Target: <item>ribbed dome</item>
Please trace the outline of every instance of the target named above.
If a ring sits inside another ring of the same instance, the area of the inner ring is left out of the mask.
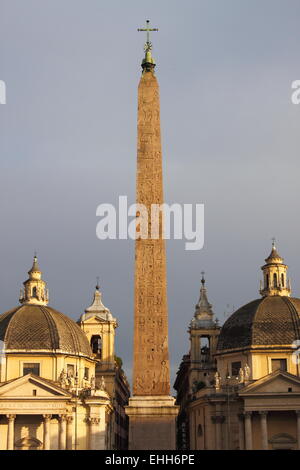
[[[25,304],[0,315],[0,340],[4,342],[6,351],[11,350],[24,350],[29,351],[48,350],[52,352],[63,352],[76,355],[92,356],[91,349],[87,338],[84,333],[75,322],[63,314],[50,307],[39,305]]]
[[[217,350],[237,349],[248,347],[252,345],[291,345],[295,340],[300,339],[300,299],[283,296],[266,296],[266,297],[252,301],[239,309],[227,320],[223,326],[219,337]]]

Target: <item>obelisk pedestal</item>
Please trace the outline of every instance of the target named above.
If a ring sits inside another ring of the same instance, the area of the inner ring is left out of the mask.
[[[126,412],[129,417],[129,450],[176,450],[176,419],[178,412],[178,408],[175,404],[175,398],[168,396],[134,396],[129,399],[129,405],[126,409]]]
[[[150,215],[153,204],[160,206],[164,203],[163,192],[162,161],[161,145],[159,87],[154,72],[155,64],[151,54],[152,46],[147,36],[145,57],[142,64],[143,72],[139,85],[138,96],[138,132],[136,202],[148,210],[148,237],[141,233],[139,224],[137,222],[137,238],[135,244],[135,304],[134,327],[133,394],[125,411],[129,417],[129,450],[171,450],[176,448],[176,418],[178,411],[175,400],[170,394],[170,381],[168,343],[168,321],[165,242],[163,238],[162,213],[158,218],[157,229],[153,231],[154,221]],[[147,35],[150,30],[147,23]]]

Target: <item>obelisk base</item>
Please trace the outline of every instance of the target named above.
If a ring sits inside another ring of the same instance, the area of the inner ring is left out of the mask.
[[[126,408],[126,413],[129,417],[129,450],[176,450],[176,418],[178,414],[179,407],[175,405],[175,398],[168,396],[134,396],[129,399],[129,404]]]

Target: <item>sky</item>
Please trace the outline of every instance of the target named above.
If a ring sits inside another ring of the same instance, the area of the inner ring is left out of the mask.
[[[125,371],[130,379],[132,366],[134,245],[132,240],[99,240],[96,236],[96,207],[102,203],[117,204],[120,195],[126,195],[132,204],[135,197],[137,91],[143,55],[144,34],[136,32],[148,19],[160,30],[152,34],[153,52],[157,64],[156,73],[160,86],[165,199],[167,203],[203,203],[205,207],[205,242],[202,251],[185,251],[185,240],[170,240],[167,244],[170,358],[173,383],[182,355],[189,351],[188,327],[199,297],[201,270],[205,271],[209,299],[221,323],[237,308],[259,296],[260,269],[271,249],[271,239],[275,236],[278,250],[288,264],[294,296],[299,296],[299,167],[300,105],[291,104],[292,82],[300,78],[300,4],[298,0],[159,0],[111,0],[107,2],[100,0],[0,0],[0,80],[6,81],[6,105],[0,105],[0,311],[4,312],[18,304],[19,291],[30,267],[35,249],[50,291],[50,305],[77,320],[91,302],[98,275],[104,303],[118,320],[119,326],[116,332],[116,352],[123,360]]]

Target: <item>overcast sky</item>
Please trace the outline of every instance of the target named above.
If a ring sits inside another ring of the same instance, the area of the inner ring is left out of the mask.
[[[160,29],[152,38],[161,95],[165,198],[168,203],[205,203],[205,247],[200,251],[185,251],[184,241],[169,241],[167,250],[170,346],[172,381],[183,354],[190,350],[187,329],[199,296],[200,272],[205,269],[209,299],[219,320],[224,322],[224,314],[259,296],[260,268],[271,249],[271,237],[276,236],[279,251],[289,265],[294,297],[299,295],[299,179],[300,107],[291,103],[291,82],[300,78],[300,0],[151,0],[109,0],[0,0],[0,79],[5,80],[7,88],[7,105],[0,105],[0,209],[1,231],[0,256],[0,309],[4,312],[18,303],[19,290],[32,263],[33,251],[37,250],[41,267],[50,290],[50,305],[77,320],[91,302],[96,276],[99,276],[104,303],[119,320],[116,342],[117,352],[123,359],[127,375],[131,376],[132,357],[134,241],[101,241],[96,238],[96,207],[101,203],[117,203],[119,195],[126,195],[133,204],[135,191],[137,92],[145,35],[136,31],[150,18],[153,26]]]

